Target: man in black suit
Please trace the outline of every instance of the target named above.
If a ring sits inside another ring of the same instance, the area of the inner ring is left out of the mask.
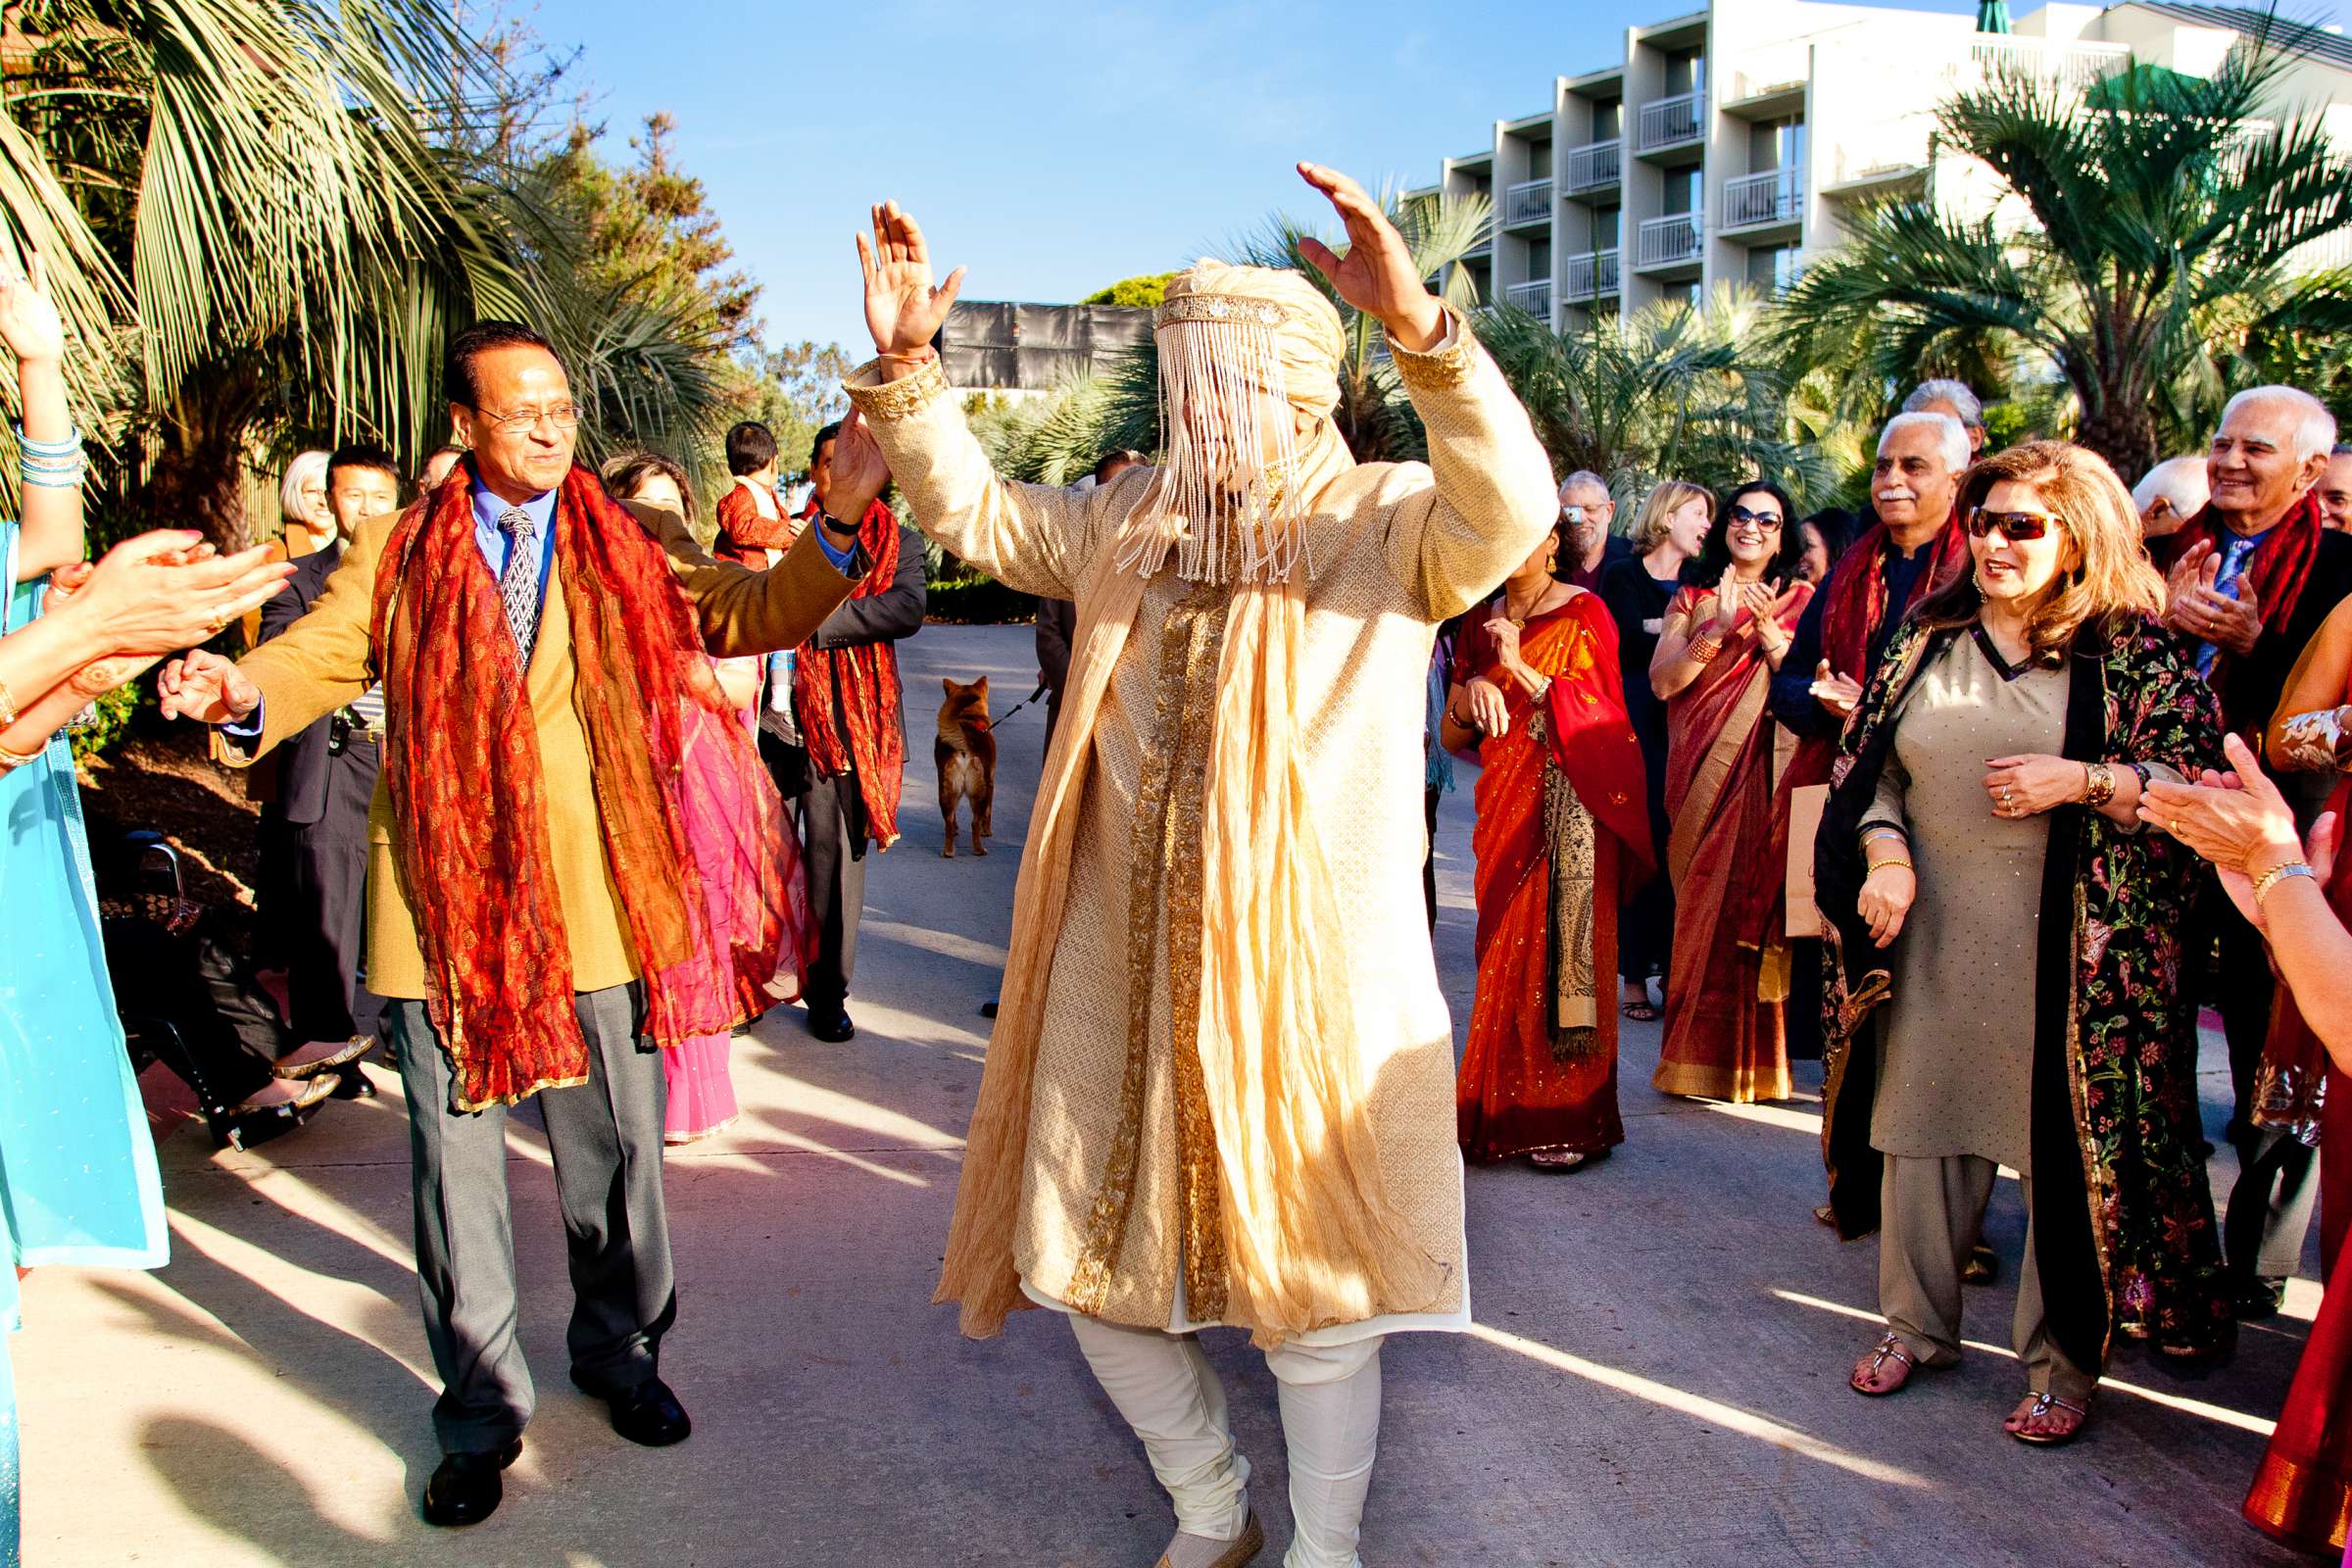
[[[382,1004],[360,985],[364,936],[364,892],[368,859],[368,819],[379,766],[383,711],[381,689],[373,688],[350,706],[319,720],[285,745],[280,807],[294,840],[293,902],[286,927],[290,1026],[297,1039],[314,1043],[297,1051],[305,1059],[318,1055],[320,1042],[357,1045],[342,1060],[364,1054],[380,1021]],[[295,623],[323,592],[347,540],[363,519],[398,509],[400,480],[390,453],[373,444],[356,444],[334,451],[327,469],[328,504],[339,541],[301,561],[286,589],[264,608],[260,640],[265,643]]]

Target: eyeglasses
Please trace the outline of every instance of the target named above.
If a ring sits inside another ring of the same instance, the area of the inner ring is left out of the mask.
[[[1764,531],[1777,532],[1782,529],[1785,520],[1777,514],[1763,514],[1752,512],[1743,507],[1735,505],[1730,511],[1729,519],[1732,526],[1743,523],[1753,525]]]
[[[505,434],[517,435],[531,432],[544,418],[560,430],[574,429],[579,422],[580,411],[576,404],[564,403],[542,410],[519,410],[502,414],[476,409],[493,427]]]
[[[2059,519],[2049,515],[2020,512],[1996,512],[1979,508],[1972,511],[1966,521],[1967,532],[1974,538],[1984,538],[1996,529],[2011,543],[2040,540]]]

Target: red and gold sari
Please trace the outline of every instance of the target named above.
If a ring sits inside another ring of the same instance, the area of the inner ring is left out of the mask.
[[[1784,1016],[1789,971],[1782,919],[1786,882],[1785,856],[1774,855],[1773,727],[1767,710],[1772,669],[1762,651],[1753,613],[1744,611],[1715,659],[1667,705],[1668,758],[1663,797],[1671,825],[1667,861],[1679,910],[1665,994],[1663,1050],[1651,1082],[1662,1093],[1746,1102],[1787,1098],[1789,1082]],[[1692,624],[1715,615],[1715,589],[1684,587],[1667,612]],[[1783,623],[1791,633],[1805,607],[1801,599]]]
[[[1477,983],[1467,1045],[1457,1079],[1457,1136],[1469,1159],[1485,1162],[1539,1151],[1592,1153],[1624,1141],[1616,1101],[1617,1016],[1615,990],[1618,902],[1650,872],[1642,762],[1624,706],[1613,622],[1598,597],[1579,589],[1564,605],[1527,620],[1521,631],[1522,659],[1552,681],[1541,708],[1500,673],[1484,622],[1500,612],[1500,600],[1468,616],[1453,671],[1457,683],[1484,676],[1503,689],[1511,715],[1507,732],[1482,741],[1476,800]]]

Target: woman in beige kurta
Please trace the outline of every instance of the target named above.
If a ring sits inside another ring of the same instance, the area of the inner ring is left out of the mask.
[[[1423,836],[1420,689],[1438,622],[1480,601],[1542,538],[1555,508],[1547,463],[1512,394],[1458,318],[1439,316],[1425,353],[1391,338],[1398,372],[1429,431],[1430,465],[1353,465],[1331,428],[1340,323],[1298,275],[1203,264],[1172,283],[1159,333],[1161,361],[1230,341],[1216,326],[1229,311],[1270,327],[1280,418],[1296,418],[1297,460],[1272,471],[1265,515],[1206,528],[1169,514],[1168,497],[1193,495],[1182,456],[1081,495],[997,479],[934,361],[860,370],[849,388],[923,531],[1019,591],[1077,602],[1073,688],[1048,758],[1016,904],[1013,960],[973,1128],[943,1294],[963,1300],[966,1332],[994,1333],[1008,1305],[1043,1303],[1070,1313],[1090,1361],[1138,1428],[1178,1506],[1171,1561],[1237,1562],[1252,1532],[1221,1409],[1203,1410],[1190,1361],[1147,1364],[1152,1342],[1209,1323],[1247,1328],[1272,1350],[1292,1445],[1298,1566],[1350,1563],[1360,1503],[1301,1504],[1303,1389],[1353,1379],[1388,1330],[1467,1324],[1460,1164],[1449,1133],[1453,1040],[1418,898]],[[1231,1003],[1304,961],[1333,1029],[1301,1061],[1285,1057],[1284,1017]],[[1348,216],[1358,261],[1396,235],[1359,192],[1310,175]],[[1261,1191],[1285,1159],[1309,1187],[1361,1210],[1326,1225],[1304,1192]],[[906,245],[890,213],[876,226],[882,268],[906,264]],[[1245,906],[1255,888],[1302,912],[1288,924]],[[1349,1104],[1343,1119],[1318,1121],[1314,1105]]]

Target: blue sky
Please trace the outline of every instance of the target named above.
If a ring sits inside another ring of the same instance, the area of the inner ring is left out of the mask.
[[[1300,157],[1342,168],[1367,184],[1430,182],[1442,157],[1485,148],[1492,121],[1543,110],[1553,79],[1621,59],[1624,25],[1673,16],[1681,6],[1514,3],[1510,0],[1296,0],[1280,5],[1082,5],[1054,0],[860,0],[827,5],[564,0],[529,18],[551,47],[583,46],[580,68],[616,158],[645,113],[672,113],[679,163],[705,180],[742,266],[760,281],[770,341],[839,341],[856,353],[865,347],[851,235],[872,201],[893,197],[921,221],[943,266],[967,266],[966,298],[1066,302],[1124,276],[1177,268],[1281,208],[1305,217],[1320,202],[1290,168]],[[1970,13],[1976,0],[1907,0],[1905,9]]]

